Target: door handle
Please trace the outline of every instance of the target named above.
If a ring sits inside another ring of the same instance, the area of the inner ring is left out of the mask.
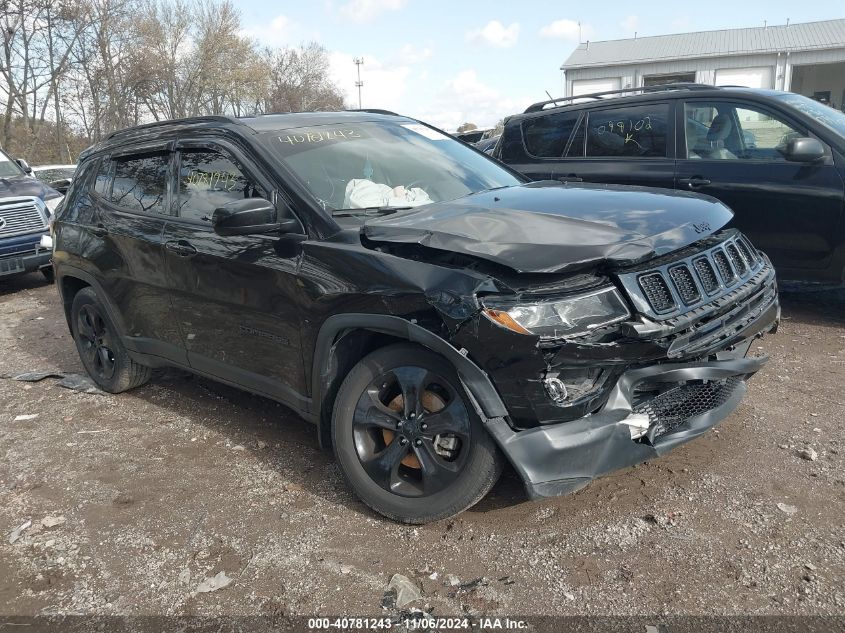
[[[109,232],[107,228],[101,223],[89,228],[89,230],[94,236],[101,237],[105,237]]]
[[[575,176],[577,175],[573,173],[565,176],[562,176],[557,179],[561,182],[583,182],[583,178]]]
[[[197,254],[197,249],[192,245],[186,241],[182,240],[176,241],[169,241],[165,243],[165,247],[172,252],[182,257],[190,257]]]
[[[695,176],[690,178],[683,178],[678,180],[679,184],[688,186],[690,188],[695,188],[712,184],[710,180],[699,176]]]

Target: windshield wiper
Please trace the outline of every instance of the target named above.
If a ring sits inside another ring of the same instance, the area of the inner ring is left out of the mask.
[[[373,206],[373,207],[338,209],[332,211],[332,217],[357,216],[366,216],[370,215],[374,216],[386,213],[392,213],[397,211],[411,209],[411,206]]]

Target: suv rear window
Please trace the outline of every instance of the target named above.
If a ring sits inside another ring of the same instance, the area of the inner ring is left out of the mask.
[[[586,152],[587,157],[667,157],[667,136],[669,108],[668,104],[662,104],[649,104],[602,110],[594,110],[589,113]]]
[[[579,118],[580,112],[550,114],[546,116],[525,120],[522,124],[522,131],[525,148],[528,153],[536,157],[547,158],[558,158],[562,156],[566,148],[567,143]]]

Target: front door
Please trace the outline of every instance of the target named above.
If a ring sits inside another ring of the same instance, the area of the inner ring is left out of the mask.
[[[300,250],[288,241],[292,236],[257,235],[220,237],[211,228],[211,218],[215,209],[231,201],[252,197],[271,199],[272,187],[255,166],[234,148],[218,144],[199,144],[183,143],[177,149],[177,180],[174,193],[173,217],[164,228],[164,248],[166,268],[190,364],[196,370],[286,402],[295,407],[302,407],[306,391],[301,356],[299,314],[295,300],[297,293],[296,274]]]
[[[833,241],[842,216],[845,187],[830,155],[823,160],[812,164],[788,162],[782,152],[789,138],[809,136],[809,131],[780,114],[758,105],[741,101],[696,100],[686,100],[678,128],[684,132],[683,140],[679,141],[676,183],[678,189],[712,195],[728,205],[736,215],[732,224],[747,234],[754,244],[769,255],[780,272],[823,270],[828,266],[834,245]]]

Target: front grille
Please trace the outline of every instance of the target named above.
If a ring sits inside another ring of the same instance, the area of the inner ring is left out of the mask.
[[[708,295],[716,292],[719,288],[720,284],[712,265],[708,259],[704,257],[695,260],[694,265],[704,290]]]
[[[656,260],[654,264],[618,274],[618,278],[638,312],[648,317],[662,321],[673,320],[689,312],[697,320],[702,318],[712,309],[720,308],[722,298],[763,280],[764,273],[771,268],[766,258],[756,252],[744,236],[735,230],[727,230],[721,234],[704,239],[697,247],[693,245],[674,258],[667,256]]]
[[[648,415],[650,420],[648,438],[653,439],[671,432],[691,418],[702,415],[725,404],[739,387],[742,381],[739,377],[732,377],[721,381],[692,381],[678,385],[657,393],[640,390],[635,393],[635,399],[642,400],[632,408],[633,412]]]
[[[7,237],[45,230],[47,227],[45,219],[35,199],[28,198],[12,201],[0,201],[0,237]]]
[[[672,295],[663,276],[658,272],[640,276],[639,283],[646,297],[653,308],[657,312],[665,312],[674,309],[675,305]]]
[[[683,302],[687,305],[694,305],[700,298],[700,294],[694,280],[690,269],[684,264],[670,268],[669,272],[674,285]]]

